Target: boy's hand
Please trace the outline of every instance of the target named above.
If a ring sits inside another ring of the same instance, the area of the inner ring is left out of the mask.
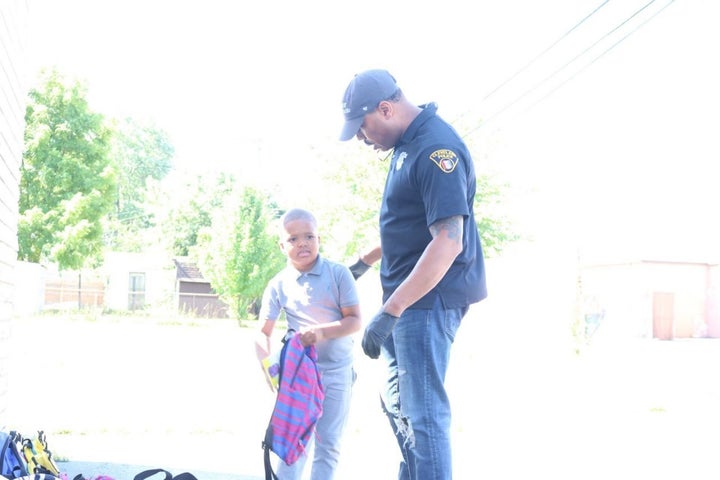
[[[265,347],[267,346],[262,344],[256,340],[255,344],[255,348],[256,356],[259,361],[263,361],[262,360],[270,355],[270,351]]]
[[[260,365],[260,369],[263,373],[263,376],[269,387],[271,392],[275,392],[275,388],[269,375],[265,365],[265,359],[270,357],[270,350],[269,345],[263,345],[263,342],[255,340],[255,354],[257,358]]]
[[[300,337],[301,342],[304,347],[316,344],[323,339],[322,329],[316,329],[312,328],[314,329],[301,330]]]
[[[364,353],[372,359],[376,359],[379,357],[381,348],[387,338],[389,337],[399,318],[382,311],[380,311],[367,326],[364,333],[362,341],[362,346]]]

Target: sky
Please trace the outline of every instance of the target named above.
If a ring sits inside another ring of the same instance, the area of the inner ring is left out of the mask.
[[[336,141],[341,125],[340,105],[344,88],[355,73],[368,68],[387,68],[397,77],[406,93],[418,103],[437,101],[448,117],[455,117],[480,98],[539,48],[595,7],[596,2],[561,1],[544,8],[531,2],[480,2],[473,12],[464,1],[450,0],[439,9],[437,2],[372,0],[351,6],[345,2],[322,1],[236,2],[224,0],[197,1],[31,0],[31,53],[33,68],[54,65],[89,82],[91,101],[105,113],[151,118],[170,132],[177,147],[180,162],[225,165],[247,160],[246,146],[263,142],[273,147]],[[548,18],[539,26],[536,20],[540,15]]]
[[[715,0],[637,1],[568,0],[420,1],[401,0],[236,2],[216,0],[30,0],[29,73],[51,66],[86,82],[92,108],[111,117],[128,116],[153,123],[167,132],[176,148],[176,168],[200,173],[213,170],[233,171],[259,179],[276,178],[305,195],[323,195],[318,189],[301,189],[301,183],[317,181],[314,151],[326,155],[371,154],[337,140],[342,123],[341,104],[343,90],[354,74],[368,68],[388,68],[410,99],[418,104],[437,101],[440,115],[453,123],[471,146],[479,172],[490,172],[511,184],[508,208],[519,226],[561,249],[561,236],[581,246],[584,251],[621,251],[647,256],[719,256],[720,230],[712,208],[720,203],[717,185],[720,74],[716,66],[720,33],[714,24],[720,10]]]

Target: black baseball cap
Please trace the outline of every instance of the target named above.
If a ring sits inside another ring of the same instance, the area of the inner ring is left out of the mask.
[[[380,69],[373,69],[356,74],[346,89],[343,100],[343,110],[345,121],[340,137],[340,141],[347,141],[356,136],[366,114],[376,109],[380,102],[391,97],[399,88],[394,77],[388,71]]]

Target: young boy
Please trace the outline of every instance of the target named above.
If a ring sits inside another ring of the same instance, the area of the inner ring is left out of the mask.
[[[339,457],[341,436],[348,416],[355,373],[353,369],[353,340],[351,336],[361,328],[360,308],[354,278],[347,266],[326,260],[319,255],[320,238],[317,232],[317,221],[310,211],[292,208],[281,217],[280,248],[288,259],[287,266],[270,281],[264,292],[259,318],[263,322],[260,337],[256,346],[260,356],[269,354],[273,329],[281,311],[285,312],[289,328],[301,333],[302,345],[315,345],[318,356],[317,363],[324,391],[323,413],[316,426],[315,447],[311,476],[313,480],[333,480]],[[277,469],[278,478],[285,480],[300,480],[308,456],[304,455],[290,467],[281,461]]]

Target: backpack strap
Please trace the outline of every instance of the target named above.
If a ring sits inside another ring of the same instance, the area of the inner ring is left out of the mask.
[[[268,425],[266,432],[265,437],[262,443],[262,447],[264,452],[264,455],[265,480],[278,480],[278,478],[272,467],[272,464],[270,458],[270,454],[272,443],[273,432],[272,425]]]
[[[188,472],[184,472],[174,477],[169,471],[161,468],[156,468],[143,471],[137,474],[134,478],[134,480],[144,480],[156,474],[161,473],[165,473],[165,480],[198,480],[194,475]]]
[[[151,469],[143,471],[137,474],[134,478],[134,480],[144,480],[158,473],[165,473],[165,480],[172,480],[172,475],[169,471],[159,468],[155,469]]]
[[[198,480],[194,475],[188,472],[182,472],[184,473],[179,474],[174,477],[174,480]]]

